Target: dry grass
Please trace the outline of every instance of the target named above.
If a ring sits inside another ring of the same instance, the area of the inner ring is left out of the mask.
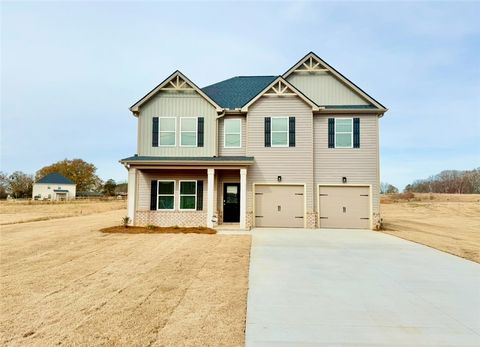
[[[23,201],[0,201],[0,225],[4,225],[62,218],[89,214],[122,209],[126,208],[126,200],[96,200],[90,201],[82,200],[78,200],[63,202],[58,202],[22,200]]]
[[[385,232],[402,238],[420,243],[473,261],[480,263],[480,195],[432,194],[417,194],[409,201],[394,200],[387,196],[382,198],[381,212],[384,223]]]
[[[126,211],[121,210],[42,222],[26,223],[2,226],[0,244],[1,264],[0,346],[51,346],[60,344],[72,346],[244,346],[244,339],[250,236],[180,234],[141,234],[135,235],[99,233],[98,229],[117,224]]]
[[[186,234],[216,234],[216,230],[211,228],[203,227],[180,227],[176,226],[168,227],[148,226],[146,227],[132,226],[126,227],[122,225],[120,226],[116,226],[100,229],[101,232],[106,233],[113,233],[136,234],[164,234],[168,233],[179,234],[179,233]]]

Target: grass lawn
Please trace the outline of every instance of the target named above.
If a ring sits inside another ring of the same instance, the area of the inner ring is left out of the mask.
[[[84,346],[244,346],[244,337],[250,243],[250,236],[205,235],[199,234],[102,234],[99,229],[118,224],[126,211],[118,210],[89,215],[47,221],[7,225],[2,227],[0,243],[1,265],[1,308],[0,326],[1,346],[49,346],[58,344]]]
[[[381,211],[385,229],[383,232],[426,245],[476,262],[480,263],[480,195],[476,194],[467,195],[445,194],[415,194],[415,197],[408,201],[387,196],[382,198]]]

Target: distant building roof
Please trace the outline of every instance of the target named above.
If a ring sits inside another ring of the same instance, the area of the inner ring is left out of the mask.
[[[246,104],[276,79],[279,76],[237,76],[202,88],[202,91],[222,107],[231,109],[240,108]]]
[[[58,173],[50,173],[39,180],[35,183],[52,184],[75,184],[74,182],[62,175]]]

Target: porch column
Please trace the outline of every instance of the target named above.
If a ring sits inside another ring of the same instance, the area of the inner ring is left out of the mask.
[[[212,228],[213,228],[214,222],[213,224],[214,206],[214,169],[208,169],[208,175],[207,202],[207,227]]]
[[[245,229],[246,227],[246,212],[247,190],[247,169],[240,169],[240,229]]]
[[[136,190],[136,183],[137,169],[133,168],[129,168],[128,173],[128,184],[127,207],[127,215],[130,219],[129,223],[130,225],[134,225],[135,212]]]

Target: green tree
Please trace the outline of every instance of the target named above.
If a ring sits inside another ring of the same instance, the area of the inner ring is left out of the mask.
[[[32,193],[33,186],[34,180],[33,176],[20,171],[14,171],[8,178],[8,183],[9,187],[8,188],[12,195],[16,198],[26,198],[31,197]]]
[[[77,192],[96,191],[100,190],[102,186],[102,181],[96,174],[96,168],[92,163],[88,163],[81,159],[74,159],[70,160],[66,159],[44,167],[37,171],[36,176],[37,180],[50,173],[57,172],[75,182],[77,186],[76,188]]]
[[[108,179],[103,186],[103,191],[102,189],[103,194],[107,195],[108,196],[114,196],[115,194],[116,182],[112,179]]]

